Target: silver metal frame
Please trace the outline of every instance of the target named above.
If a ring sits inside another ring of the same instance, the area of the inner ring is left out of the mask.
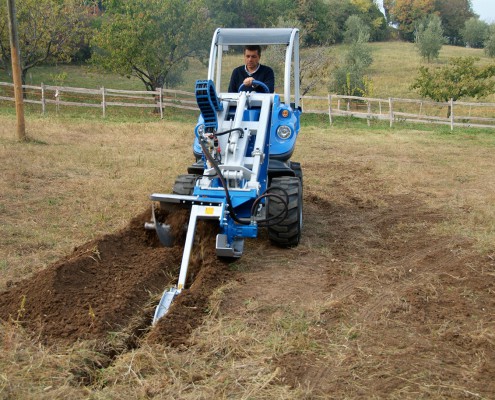
[[[224,46],[235,45],[286,45],[283,100],[285,104],[291,104],[291,87],[293,88],[294,104],[295,108],[299,108],[300,98],[300,94],[299,83],[300,79],[299,62],[299,30],[295,28],[245,28],[241,29],[227,28],[217,28],[213,36],[210,53],[208,75],[208,79],[215,82],[217,93],[221,92],[221,78],[222,58]],[[293,66],[293,80],[291,83],[291,78],[292,64]]]

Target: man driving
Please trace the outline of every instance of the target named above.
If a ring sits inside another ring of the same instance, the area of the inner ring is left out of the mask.
[[[261,47],[258,45],[248,45],[244,47],[244,59],[245,65],[242,65],[234,69],[232,73],[228,91],[237,93],[242,84],[244,86],[243,90],[248,91],[254,91],[262,93],[267,91],[260,85],[253,84],[253,81],[259,81],[265,84],[268,88],[270,93],[273,93],[275,84],[274,73],[271,67],[260,64],[261,52]]]

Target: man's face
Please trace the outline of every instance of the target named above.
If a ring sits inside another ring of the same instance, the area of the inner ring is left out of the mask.
[[[254,69],[258,66],[260,59],[260,57],[257,50],[245,50],[244,53],[244,57],[245,63],[249,69]]]

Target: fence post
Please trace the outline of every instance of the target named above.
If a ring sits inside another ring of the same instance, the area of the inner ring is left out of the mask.
[[[390,128],[394,127],[393,126],[393,105],[392,98],[389,98],[389,112],[390,124]]]
[[[450,101],[450,110],[451,112],[450,117],[451,127],[451,131],[453,131],[454,127],[454,105],[453,98],[451,98]]]
[[[106,98],[105,93],[106,95],[105,88],[103,87],[101,87],[102,99],[102,115],[104,119],[106,116]]]
[[[159,100],[160,114],[160,118],[163,119],[163,89],[161,86],[159,89]]]
[[[42,110],[42,114],[44,117],[46,110],[46,106],[45,91],[45,87],[44,83],[41,83],[41,100]]]
[[[56,112],[57,116],[59,112],[60,103],[59,105],[60,99],[60,93],[58,87],[55,91],[54,96],[56,100]]]
[[[328,101],[329,117],[329,122],[331,126],[332,124],[332,106],[331,104],[332,100],[332,96],[330,93],[328,96]]]
[[[367,125],[370,126],[371,124],[370,117],[371,119],[371,104],[369,100],[367,102],[367,113],[368,111],[367,120]]]

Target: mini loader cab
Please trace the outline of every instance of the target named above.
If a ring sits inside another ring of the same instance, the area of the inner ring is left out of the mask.
[[[146,229],[155,230],[162,244],[170,247],[173,242],[170,226],[158,220],[155,207],[157,203],[164,209],[172,204],[190,208],[190,214],[179,277],[177,285],[165,291],[155,313],[153,323],[166,314],[172,301],[184,288],[198,219],[218,220],[219,232],[216,238],[216,254],[220,257],[236,258],[242,256],[245,238],[256,238],[261,227],[267,228],[270,241],[281,247],[292,247],[299,243],[302,227],[302,172],[300,164],[291,160],[300,128],[299,79],[299,30],[290,28],[258,29],[227,29],[219,28],[214,33],[211,46],[207,80],[197,80],[195,90],[197,103],[201,113],[195,128],[193,150],[196,160],[188,169],[188,174],[180,175],[176,180],[172,194],[153,193],[150,197],[153,203],[151,221],[145,224]],[[277,83],[283,82],[283,93],[267,93],[245,92],[242,84],[237,93],[221,92],[222,55],[228,47],[239,45],[281,45],[286,47],[284,77],[276,76]]]

